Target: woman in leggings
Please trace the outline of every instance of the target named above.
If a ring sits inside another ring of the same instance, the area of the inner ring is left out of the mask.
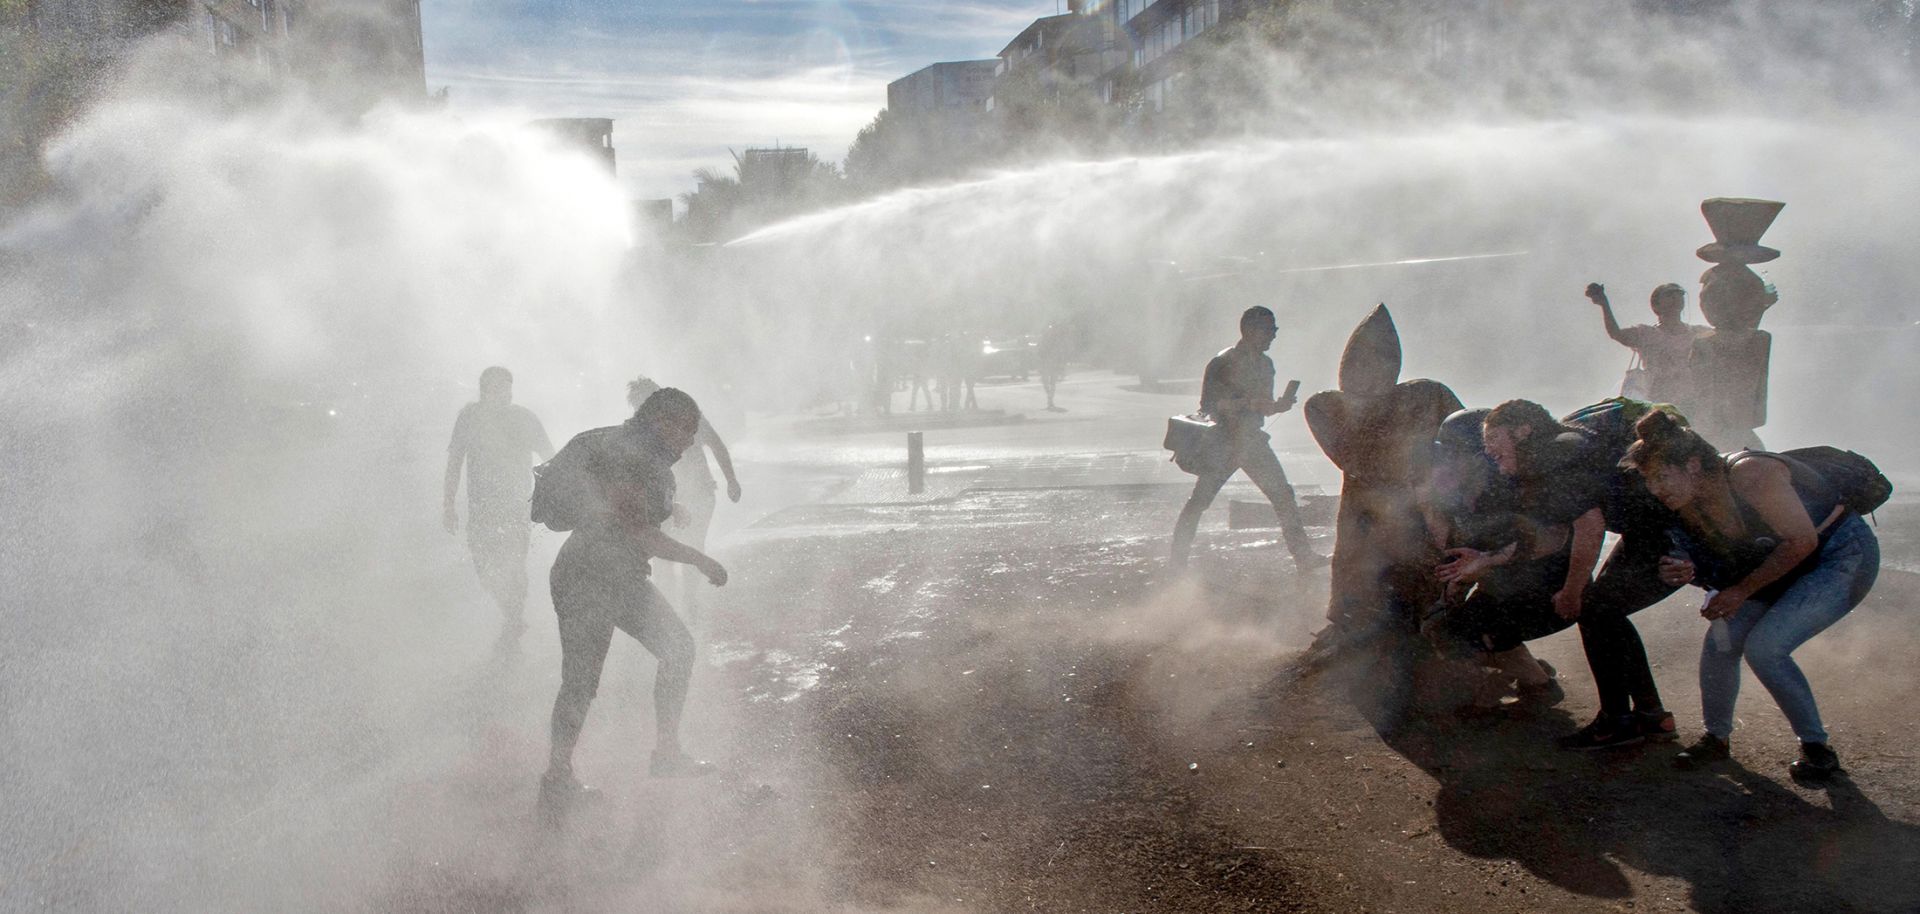
[[[1712,623],[1701,653],[1700,676],[1705,734],[1675,760],[1685,769],[1729,758],[1742,656],[1781,709],[1801,743],[1801,757],[1790,768],[1795,777],[1821,780],[1840,770],[1808,681],[1791,656],[1795,649],[1842,618],[1863,600],[1877,578],[1881,558],[1876,537],[1863,520],[1843,506],[1837,492],[1817,471],[1789,457],[1752,451],[1722,457],[1701,437],[1666,414],[1653,413],[1640,420],[1625,462],[1644,475],[1649,492],[1678,514],[1687,556],[1662,559],[1659,574],[1667,585],[1694,583],[1711,594],[1700,614]]]

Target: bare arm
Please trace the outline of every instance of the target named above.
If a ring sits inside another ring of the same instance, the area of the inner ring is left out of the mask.
[[[1774,583],[1802,562],[1818,548],[1818,531],[1791,483],[1791,472],[1785,464],[1773,459],[1751,459],[1738,462],[1729,470],[1731,485],[1736,495],[1752,507],[1780,538],[1779,543],[1749,575],[1716,596],[1702,612],[1710,618],[1723,618],[1730,615],[1757,592]]]
[[[448,457],[444,473],[443,490],[443,526],[450,534],[457,531],[459,522],[455,504],[466,454],[465,412],[456,422],[449,446]]]
[[[1613,340],[1623,345],[1633,346],[1626,337],[1612,310],[1603,286],[1597,283],[1592,283],[1587,287],[1586,296],[1600,308],[1607,334]]]
[[[741,490],[727,446],[714,428],[703,417],[701,424],[704,440],[719,466],[727,483],[729,500],[738,502],[741,496]]]
[[[1597,562],[1606,531],[1603,514],[1598,508],[1593,508],[1575,520],[1572,525],[1569,567],[1563,587],[1553,598],[1555,609],[1562,618],[1571,619],[1577,618],[1581,610],[1581,600],[1587,586],[1591,583],[1593,570]]]
[[[698,550],[668,536],[657,524],[648,522],[644,492],[634,487],[620,487],[608,492],[609,501],[621,530],[633,538],[648,555],[669,561],[696,567],[718,587],[727,581],[727,572],[719,563]]]

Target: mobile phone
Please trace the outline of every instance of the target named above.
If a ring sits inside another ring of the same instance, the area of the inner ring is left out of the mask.
[[[1289,381],[1281,398],[1283,400],[1290,400],[1295,399],[1301,384],[1300,380],[1295,379]]]

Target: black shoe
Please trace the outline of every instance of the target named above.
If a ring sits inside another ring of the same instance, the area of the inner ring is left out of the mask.
[[[1801,747],[1802,758],[1790,764],[1790,775],[1798,780],[1823,781],[1830,779],[1833,775],[1842,771],[1837,755],[1827,744],[1821,743],[1802,742]]]
[[[1684,770],[1695,770],[1730,759],[1730,742],[1709,734],[1704,734],[1694,743],[1675,756],[1673,763],[1675,767]]]
[[[1648,741],[1663,742],[1670,742],[1677,739],[1677,728],[1674,716],[1669,710],[1634,711],[1635,723],[1642,734]]]
[[[1616,717],[1602,714],[1581,730],[1558,739],[1557,743],[1561,748],[1576,751],[1594,751],[1630,745],[1642,742],[1645,738],[1631,715]]]
[[[1556,705],[1565,699],[1564,689],[1554,667],[1545,661],[1539,661],[1539,666],[1546,672],[1547,682],[1538,685],[1518,684],[1516,690],[1520,702],[1529,704]]]

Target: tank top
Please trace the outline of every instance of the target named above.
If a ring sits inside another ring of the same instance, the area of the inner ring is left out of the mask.
[[[1735,492],[1734,499],[1744,530],[1735,537],[1688,527],[1689,552],[1696,566],[1696,582],[1711,589],[1723,589],[1738,583],[1760,566],[1781,542],[1781,537],[1752,505]],[[1836,524],[1821,526],[1840,502],[1837,491],[1818,471],[1793,458],[1769,452],[1748,450],[1723,455],[1729,469],[1742,460],[1761,458],[1775,459],[1790,468],[1790,483],[1811,520],[1819,530],[1819,541],[1823,546]],[[1820,555],[1818,548],[1795,568],[1753,596],[1766,603],[1778,598],[1792,583],[1816,566]]]

